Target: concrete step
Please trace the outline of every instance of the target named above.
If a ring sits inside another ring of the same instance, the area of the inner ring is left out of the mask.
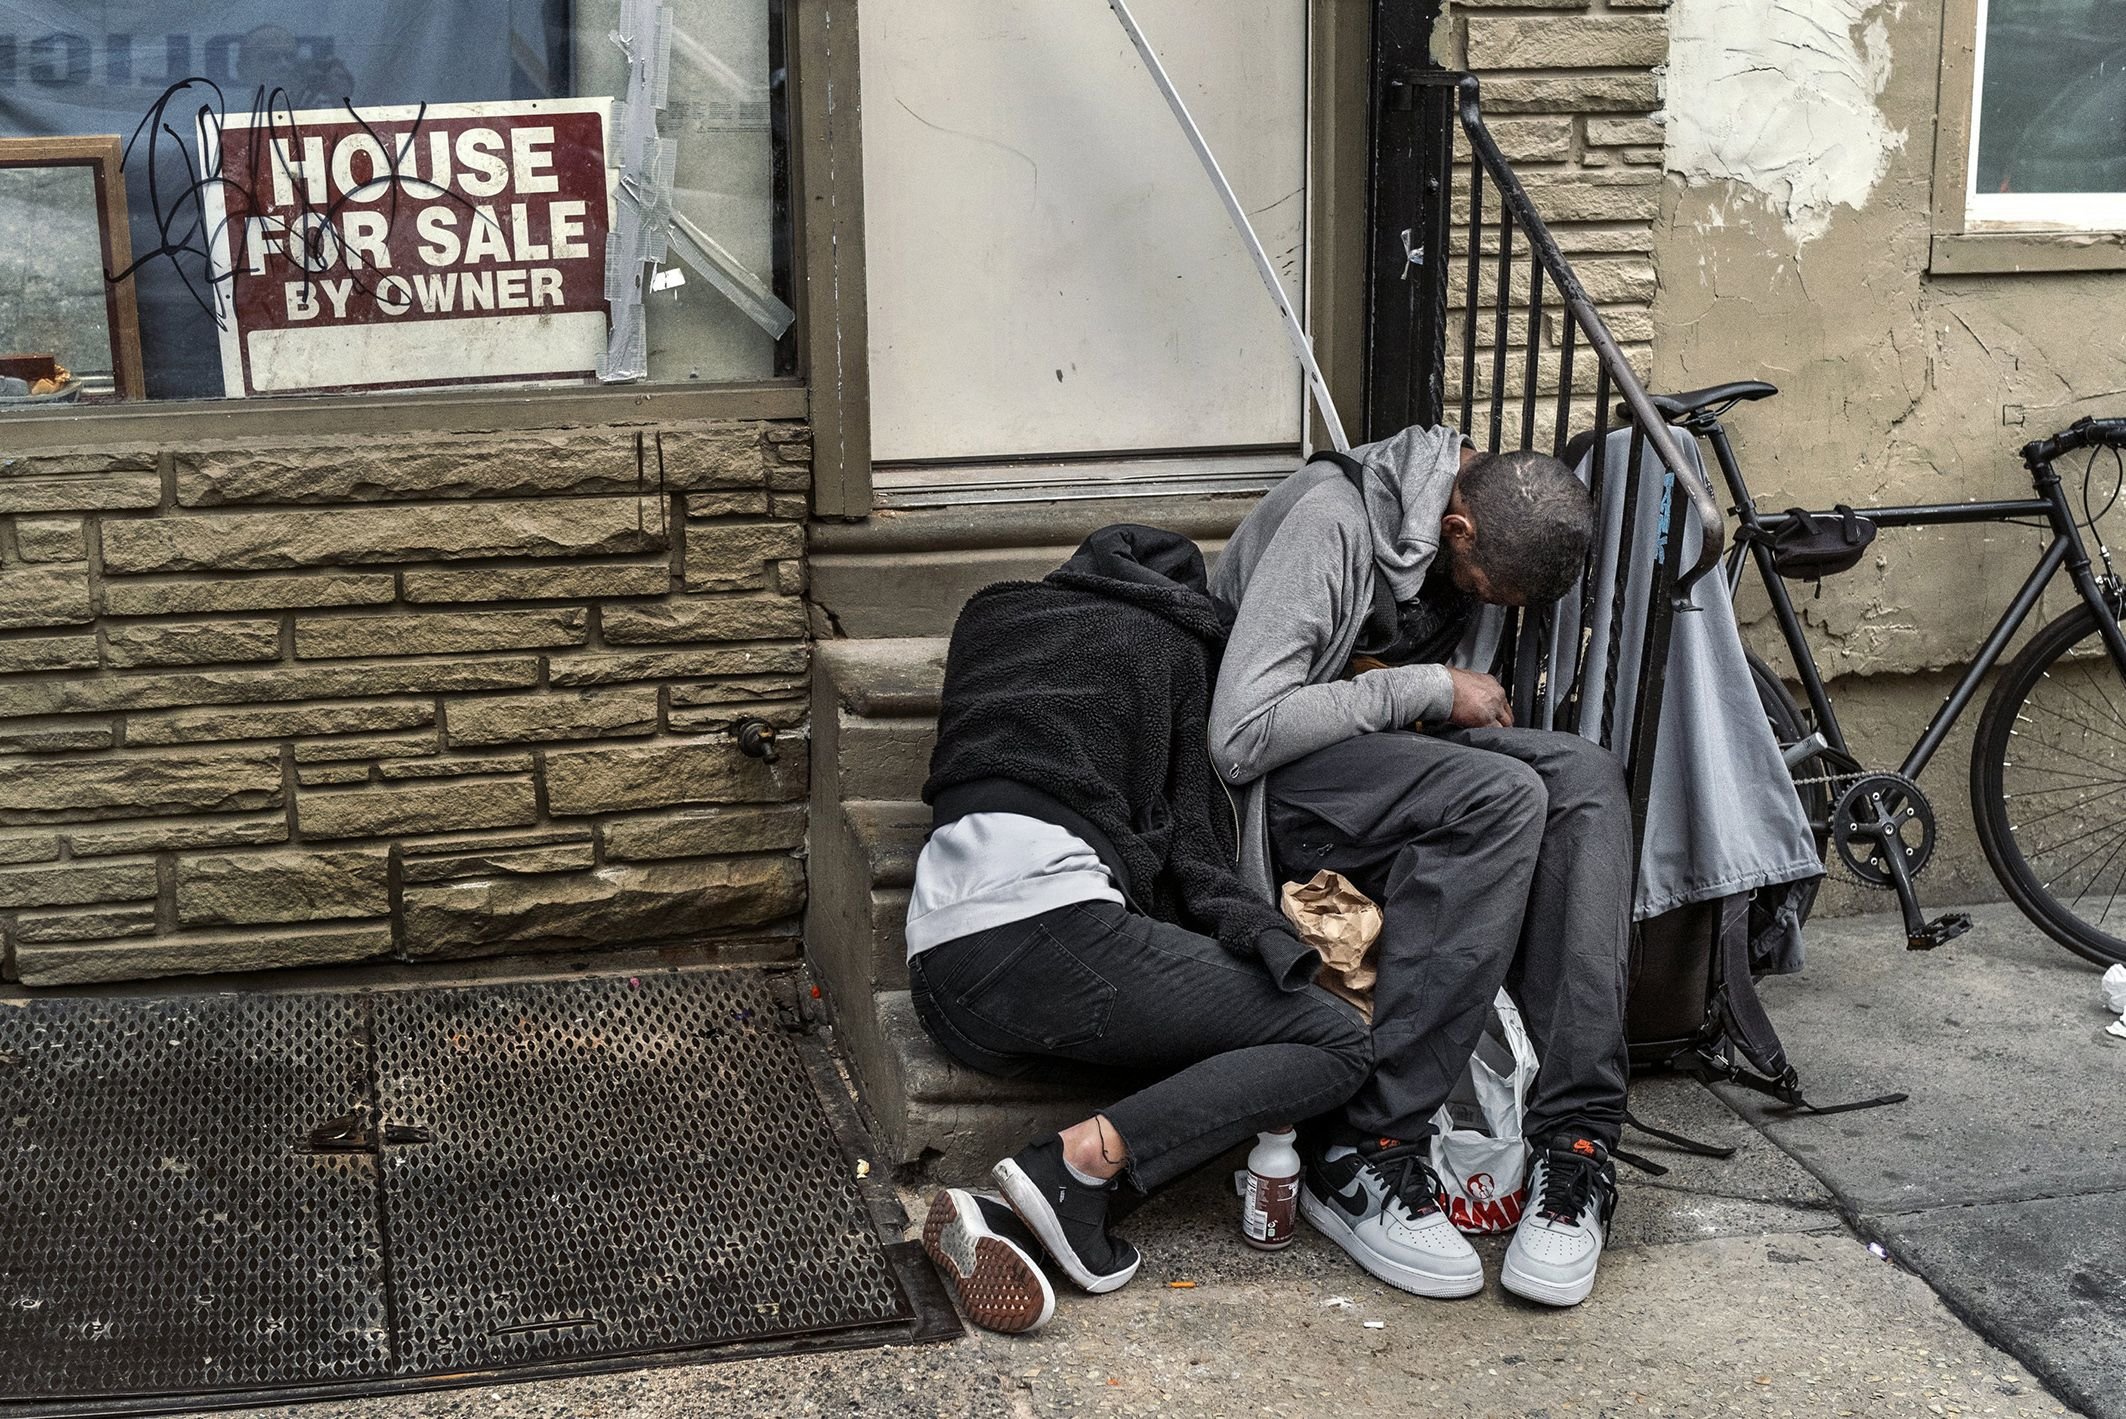
[[[905,921],[915,864],[930,823],[930,810],[918,800],[934,738],[947,642],[940,637],[826,641],[818,648],[813,702],[814,756],[807,950],[823,986],[838,1036],[891,1162],[908,1179],[980,1182],[991,1165],[1031,1139],[1086,1116],[1092,1103],[1081,1091],[989,1077],[958,1065],[934,1045],[913,1012],[907,989]]]
[[[821,641],[816,648],[815,672],[818,678],[831,684],[839,707],[855,715],[871,719],[936,718],[949,639],[941,636]]]
[[[1110,1100],[1079,1087],[986,1075],[962,1066],[936,1047],[920,1024],[908,993],[904,990],[876,995],[874,1009],[885,1039],[891,1042],[894,1086],[870,1097],[874,1115],[904,1181],[985,1185],[989,1168],[1033,1140],[1082,1120]],[[879,1106],[890,1098],[897,1105],[892,1118]]]
[[[845,803],[854,800],[912,801],[920,799],[936,737],[936,710],[935,705],[920,717],[874,718],[838,709],[836,774],[840,797]]]
[[[867,867],[867,883],[874,888],[906,888],[913,884],[915,864],[930,825],[931,810],[919,801],[852,801],[844,799],[841,814]]]

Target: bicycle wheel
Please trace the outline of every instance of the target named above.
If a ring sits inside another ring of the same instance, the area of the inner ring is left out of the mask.
[[[2003,673],[1987,703],[1973,747],[1972,796],[1978,834],[1990,865],[2015,904],[2041,929],[2075,953],[2099,965],[2126,961],[2126,687],[2101,643],[2096,620],[2085,605],[2044,626]]]
[[[1807,713],[1788,691],[1782,679],[1754,651],[1744,651],[1757,695],[1774,735],[1783,750],[1807,737],[1815,729]],[[1811,759],[1794,769],[1796,792],[1809,819],[1819,858],[1828,848],[1831,799],[1827,783],[1809,780],[1820,778],[1826,772],[1819,760]]]

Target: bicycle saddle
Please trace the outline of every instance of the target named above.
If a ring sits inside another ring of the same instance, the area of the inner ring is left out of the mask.
[[[1714,406],[1720,406],[1716,413],[1739,402],[1761,400],[1779,393],[1775,385],[1760,381],[1738,381],[1673,395],[1649,395],[1651,403],[1668,420],[1672,422]]]

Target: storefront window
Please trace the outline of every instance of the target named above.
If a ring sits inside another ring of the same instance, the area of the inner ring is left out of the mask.
[[[125,396],[111,327],[135,319],[145,396],[165,400],[450,387],[745,380],[794,371],[780,0],[63,0],[0,0],[0,340],[0,411]],[[98,201],[89,157],[61,164],[53,139],[115,142],[120,174]],[[100,245],[125,254],[111,310],[78,277]],[[66,378],[29,381],[48,364]]]

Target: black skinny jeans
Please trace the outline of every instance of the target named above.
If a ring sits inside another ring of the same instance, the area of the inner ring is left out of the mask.
[[[1316,986],[1286,994],[1256,961],[1239,959],[1209,938],[1105,902],[1088,901],[947,942],[910,960],[914,1009],[934,1040],[958,1060],[985,1073],[1081,1079],[1160,1076],[1100,1110],[1128,1150],[1127,1178],[1142,1192],[1170,1182],[1266,1127],[1294,1124],[1342,1104],[1365,1080],[1372,1061],[1370,1034],[1355,1010]]]

